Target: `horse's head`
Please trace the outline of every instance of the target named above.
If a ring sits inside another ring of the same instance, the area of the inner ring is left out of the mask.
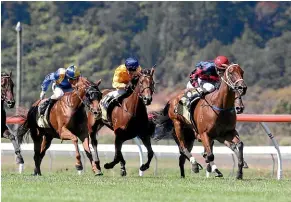
[[[95,119],[99,119],[101,116],[101,111],[100,104],[99,104],[102,98],[102,94],[98,87],[101,82],[101,80],[100,80],[95,83],[92,82],[83,77],[80,77],[76,84],[71,86],[75,89],[75,90],[77,94],[87,109],[94,115]]]
[[[243,78],[244,71],[241,68],[238,64],[232,64],[228,66],[225,66],[225,68],[216,68],[218,74],[221,78],[221,80],[227,84],[233,91],[239,94],[239,96],[241,96],[245,95],[247,90],[247,86],[244,81]]]
[[[139,91],[137,92],[136,92],[143,101],[145,105],[150,105],[152,101],[152,96],[155,90],[155,83],[153,77],[154,72],[154,68],[150,69],[143,69],[139,74],[139,76],[131,81],[132,85],[136,87],[135,90]]]
[[[15,102],[13,90],[14,84],[11,78],[12,74],[12,72],[10,72],[10,74],[5,73],[1,73],[1,100],[2,100],[6,103],[9,108],[13,108],[15,104]]]

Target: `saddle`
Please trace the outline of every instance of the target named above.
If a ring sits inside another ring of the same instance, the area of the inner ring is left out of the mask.
[[[198,130],[195,122],[194,121],[193,112],[197,104],[201,97],[200,96],[200,95],[194,87],[193,89],[191,89],[187,90],[179,101],[177,106],[176,107],[174,112],[180,115],[185,118],[185,119],[189,125],[192,124],[197,134],[198,132]]]
[[[42,100],[38,107],[37,122],[38,126],[41,128],[52,128],[51,124],[50,123],[49,118],[50,112],[53,106],[49,107],[48,100],[44,100],[43,102]],[[39,108],[39,107],[44,104],[46,105],[45,108],[46,108],[45,111],[44,115],[40,115]]]
[[[127,93],[124,94],[116,98],[114,98],[114,96],[105,95],[101,100],[100,102],[100,106],[102,114],[102,118],[103,122],[111,126],[112,126],[111,114],[112,114],[113,109],[117,106],[121,107],[122,106],[122,102],[124,98],[128,97]]]

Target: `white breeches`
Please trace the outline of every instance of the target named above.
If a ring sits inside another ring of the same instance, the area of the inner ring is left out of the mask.
[[[56,100],[63,96],[65,92],[70,92],[74,90],[72,89],[68,89],[64,90],[56,86],[55,83],[52,85],[53,95],[51,96],[51,100],[52,99]]]
[[[194,88],[191,83],[190,81],[189,81],[186,86],[187,89],[191,89]]]
[[[198,85],[206,90],[206,91],[211,93],[212,92],[215,90],[215,84],[213,84],[208,82],[202,81],[199,77],[198,79]]]
[[[211,83],[203,81],[199,78],[198,79],[198,85],[207,91],[211,93],[212,92],[215,90],[215,83]],[[191,83],[190,80],[187,84],[186,88],[189,89],[190,89],[194,88]]]
[[[116,90],[111,92],[107,94],[108,97],[112,97],[112,95],[115,99],[117,96],[120,96],[126,93],[125,89],[118,89]]]

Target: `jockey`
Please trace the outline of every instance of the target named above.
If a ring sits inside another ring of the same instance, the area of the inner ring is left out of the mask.
[[[107,103],[113,96],[113,100],[110,102],[114,101],[117,101],[119,104],[121,96],[125,94],[126,92],[125,88],[132,78],[138,74],[141,70],[141,68],[137,59],[131,57],[126,59],[125,64],[120,65],[115,71],[112,85],[116,90],[109,93],[107,95],[103,102],[103,104]],[[107,106],[106,109],[108,106],[107,104]]]
[[[190,89],[195,88],[200,95],[200,97],[204,96],[205,94],[210,93],[216,90],[217,86],[219,86],[220,80],[217,70],[224,69],[230,64],[228,58],[224,56],[219,56],[215,58],[214,62],[212,61],[202,61],[196,64],[196,69],[190,73],[190,80],[187,84],[186,89]],[[189,99],[189,103],[187,103],[188,107],[190,103],[195,97],[197,97],[190,93],[188,97]]]
[[[216,71],[215,63],[211,61],[202,61],[196,64],[196,69],[190,73],[190,80],[187,84],[187,89],[195,88],[197,89],[199,93],[203,94],[213,92],[216,88],[216,86],[219,81],[219,77]]]
[[[42,92],[41,90],[40,99],[44,99],[47,90],[51,82],[53,82],[52,88],[53,92],[53,95],[39,106],[39,114],[43,116],[48,105],[49,109],[53,106],[55,102],[67,92],[71,92],[73,90],[71,84],[73,82],[77,80],[80,76],[80,72],[78,68],[74,65],[70,65],[67,69],[63,68],[59,68],[56,72],[51,73],[46,76],[41,86]]]

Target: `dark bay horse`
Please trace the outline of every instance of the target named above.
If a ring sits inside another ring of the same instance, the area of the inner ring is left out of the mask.
[[[10,140],[12,143],[15,151],[16,157],[16,163],[19,164],[24,164],[24,162],[23,158],[21,154],[20,145],[15,135],[10,133],[9,129],[6,125],[6,112],[4,108],[4,102],[8,108],[13,108],[15,104],[14,94],[13,92],[14,84],[11,78],[12,74],[12,72],[9,74],[2,72],[1,73],[1,122],[1,138],[3,137]]]
[[[190,161],[192,165],[195,165],[196,161],[195,157],[191,155],[191,149],[195,138],[199,140],[201,140],[206,152],[205,159],[206,157],[206,162],[213,166],[214,156],[212,150],[213,140],[217,140],[222,143],[233,149],[238,158],[238,166],[237,179],[242,179],[243,175],[242,169],[244,164],[243,153],[243,143],[240,139],[238,134],[235,128],[236,124],[236,115],[234,105],[236,92],[239,96],[243,96],[246,93],[247,87],[243,79],[243,71],[238,64],[233,64],[224,69],[216,70],[221,79],[221,84],[219,89],[205,96],[205,98],[199,100],[196,106],[191,112],[194,119],[194,126],[186,121],[184,117],[176,113],[176,107],[184,94],[182,93],[170,100],[167,104],[164,110],[164,114],[168,116],[172,120],[175,130],[175,138],[180,150],[180,152],[185,157],[179,157],[180,164],[184,164],[185,158],[186,158]],[[198,131],[193,132],[188,135],[183,134],[183,129],[189,127],[193,129],[197,127]],[[196,134],[193,138],[187,137],[192,134]]]
[[[154,140],[158,141],[166,137],[170,138],[174,138],[175,142],[179,145],[179,143],[176,137],[174,128],[173,121],[169,118],[168,113],[163,110],[162,111],[152,112],[149,113],[149,133]],[[192,151],[193,146],[196,139],[195,133],[191,127],[183,127],[182,131],[185,139],[185,144],[189,151]],[[236,92],[235,105],[235,109],[237,114],[242,114],[245,108],[241,97]],[[208,163],[206,168],[208,172],[213,172],[215,175],[215,177],[223,177],[223,175],[214,163],[212,166]],[[186,158],[181,152],[179,159],[179,164],[181,176],[183,179],[185,176],[184,166]],[[192,164],[192,171],[197,174],[201,168],[199,168],[199,164],[197,163]],[[247,164],[244,160],[244,168],[248,168]],[[211,146],[213,149],[214,142],[212,140]],[[234,151],[236,150],[232,147],[229,148]],[[206,157],[205,155],[206,149],[203,156]],[[226,146],[230,146],[227,143]],[[185,91],[182,92],[185,93]]]
[[[38,107],[42,101],[39,100],[35,102],[29,111],[25,123],[20,127],[18,132],[19,140],[22,140],[25,133],[29,130],[34,143],[34,158],[35,164],[34,175],[41,175],[40,165],[46,151],[50,146],[53,138],[57,138],[63,140],[71,140],[75,146],[76,152],[76,170],[82,170],[83,168],[82,163],[80,159],[81,157],[78,146],[78,138],[82,141],[84,149],[92,167],[92,171],[97,175],[101,174],[100,168],[98,168],[93,160],[89,145],[89,137],[87,123],[87,119],[85,107],[89,108],[96,117],[100,116],[101,112],[99,106],[99,102],[101,99],[102,95],[98,87],[101,81],[100,79],[96,84],[91,82],[84,77],[80,77],[77,82],[78,83],[72,85],[74,91],[67,93],[59,100],[55,103],[50,112],[49,116],[49,120],[51,128],[42,128],[37,124],[38,116]]]
[[[97,120],[93,117],[91,113],[88,114],[88,126],[92,145],[94,149],[96,156],[95,155],[96,164],[99,165],[100,161],[98,155],[97,146],[98,142],[96,136],[98,131],[105,125],[115,132],[115,156],[113,161],[104,165],[104,169],[110,169],[120,162],[121,166],[121,176],[126,176],[126,170],[125,165],[126,163],[123,157],[121,150],[123,142],[124,142],[137,136],[141,139],[148,152],[148,161],[140,167],[140,171],[144,171],[148,169],[154,153],[152,149],[151,144],[150,135],[147,133],[148,121],[146,105],[150,104],[152,100],[152,95],[154,91],[154,86],[155,84],[153,79],[154,69],[153,67],[151,70],[147,69],[142,70],[138,77],[132,79],[130,83],[127,87],[127,97],[125,97],[120,105],[114,106],[111,113],[110,119],[112,120],[112,124],[107,122],[102,119]],[[103,90],[103,96],[104,96],[112,90]]]

